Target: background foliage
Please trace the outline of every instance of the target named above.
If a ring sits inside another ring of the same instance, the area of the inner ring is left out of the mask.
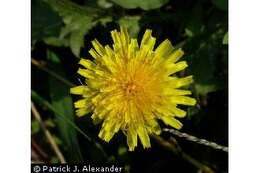
[[[43,120],[45,127],[49,130],[67,162],[80,162],[89,161],[99,163],[119,163],[125,166],[127,172],[169,172],[198,172],[197,168],[169,152],[152,140],[152,149],[144,150],[140,146],[133,152],[128,152],[124,135],[120,133],[115,136],[109,144],[102,141],[97,137],[100,126],[94,126],[89,116],[75,118],[73,104],[74,99],[69,93],[69,88],[74,85],[79,84],[77,72],[79,57],[89,57],[90,41],[96,38],[103,44],[111,44],[110,31],[123,25],[129,28],[131,36],[140,38],[147,27],[152,30],[159,43],[167,38],[174,44],[182,48],[185,52],[185,57],[190,67],[179,75],[193,74],[195,81],[191,88],[198,102],[197,107],[188,108],[188,116],[182,120],[184,126],[182,131],[228,146],[228,100],[227,96],[228,90],[228,31],[227,0],[118,0],[32,0],[32,28],[31,35],[32,43],[31,47],[32,53],[32,99]],[[227,154],[207,147],[176,138],[184,151],[211,168],[216,172],[227,172]],[[32,161],[55,163],[60,161],[51,148],[38,121],[32,117]],[[163,133],[162,137],[166,139],[170,136]]]

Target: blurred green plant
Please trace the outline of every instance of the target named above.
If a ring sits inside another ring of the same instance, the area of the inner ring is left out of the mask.
[[[69,119],[69,120],[74,121],[75,115],[74,116],[73,103],[71,97],[68,91],[69,91],[69,87],[65,85],[56,79],[52,77],[49,77],[49,85],[50,91],[51,103],[54,109],[58,111],[61,114]],[[59,118],[59,116],[55,114],[56,115],[55,120],[61,135],[61,137],[65,144],[69,159],[72,160],[76,161],[80,161],[83,159],[82,158],[79,145],[77,139],[77,137],[75,129],[70,126],[65,120]],[[58,57],[53,52],[49,51],[47,53],[47,60],[48,58],[50,68],[55,69],[56,69],[56,73],[60,75],[61,76],[65,77],[66,75]]]
[[[32,44],[35,44],[36,41],[43,39],[47,37],[54,37],[58,36],[61,25],[62,27],[62,23],[61,19],[58,14],[53,11],[50,6],[41,0],[32,0],[32,15],[32,33],[31,31]]]

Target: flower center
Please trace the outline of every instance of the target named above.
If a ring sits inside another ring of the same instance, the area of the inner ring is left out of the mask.
[[[134,96],[138,93],[138,89],[137,85],[132,82],[128,82],[124,84],[123,89],[126,96]]]

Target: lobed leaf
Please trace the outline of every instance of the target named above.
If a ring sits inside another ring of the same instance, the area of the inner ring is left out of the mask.
[[[127,9],[131,9],[138,8],[138,7],[145,10],[150,10],[162,7],[164,5],[167,3],[168,3],[169,0],[113,0],[111,1],[122,7]]]

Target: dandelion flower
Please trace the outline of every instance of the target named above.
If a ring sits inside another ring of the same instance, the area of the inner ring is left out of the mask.
[[[82,116],[88,113],[93,112],[91,117],[95,123],[103,123],[98,136],[107,142],[120,130],[127,136],[127,142],[130,152],[137,146],[138,137],[144,148],[150,148],[150,143],[149,134],[155,134],[159,135],[161,131],[158,120],[163,122],[167,125],[179,129],[183,126],[176,118],[183,118],[187,113],[176,106],[180,105],[195,105],[196,100],[186,95],[191,95],[191,91],[179,88],[188,85],[193,81],[192,76],[180,78],[176,76],[176,73],[184,69],[189,65],[184,61],[176,62],[181,58],[184,53],[181,49],[175,49],[167,38],[156,48],[154,48],[156,40],[152,35],[152,31],[147,29],[139,45],[137,39],[129,37],[126,28],[121,27],[119,33],[116,29],[110,32],[113,40],[113,45],[112,49],[109,45],[103,46],[96,40],[92,41],[93,47],[89,52],[94,59],[93,61],[82,58],[79,63],[84,68],[79,68],[78,73],[85,78],[86,85],[77,86],[70,89],[72,94],[82,95],[82,99],[75,102],[76,114]]]

